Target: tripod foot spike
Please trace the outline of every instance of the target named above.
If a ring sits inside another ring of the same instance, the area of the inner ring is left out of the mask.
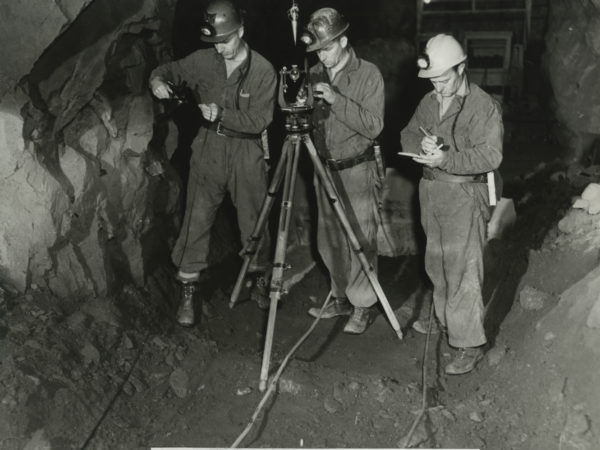
[[[266,380],[260,380],[259,385],[259,391],[261,392],[265,392],[267,385],[266,387],[267,383]]]
[[[396,331],[397,336],[399,340],[403,340],[403,334],[401,330],[400,329]]]

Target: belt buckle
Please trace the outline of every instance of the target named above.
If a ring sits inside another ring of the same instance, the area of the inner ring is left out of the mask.
[[[220,136],[226,137],[224,136],[226,136],[222,130],[222,123],[220,120],[217,124],[216,134]]]

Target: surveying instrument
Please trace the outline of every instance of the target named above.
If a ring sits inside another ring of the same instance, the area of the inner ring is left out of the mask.
[[[290,268],[286,263],[286,253],[298,168],[300,150],[303,144],[312,162],[315,173],[323,187],[346,235],[352,249],[360,260],[361,265],[389,320],[399,339],[403,338],[400,326],[378,281],[374,268],[369,262],[359,241],[347,217],[342,203],[310,137],[312,126],[311,118],[314,100],[306,58],[304,68],[300,69],[297,65],[292,65],[290,69],[284,66],[279,73],[278,105],[284,114],[286,135],[282,148],[281,158],[277,164],[253,232],[241,253],[243,257],[243,263],[230,298],[230,309],[235,306],[243,286],[251,261],[258,249],[265,230],[269,214],[282,183],[283,188],[270,286],[270,304],[259,385],[259,391],[266,391],[278,301],[287,293],[283,286],[284,271]],[[289,91],[296,91],[294,102],[288,101]],[[298,89],[289,89],[293,86]]]

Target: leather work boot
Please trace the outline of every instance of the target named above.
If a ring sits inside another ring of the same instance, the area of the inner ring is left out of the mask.
[[[193,326],[195,322],[194,311],[194,295],[197,289],[197,283],[193,282],[182,282],[181,295],[181,301],[177,313],[177,321],[181,326],[188,327]]]
[[[484,353],[481,347],[469,347],[467,348],[459,348],[457,353],[453,361],[445,367],[445,372],[450,375],[459,375],[471,372],[479,361],[483,358]]]
[[[350,318],[346,324],[343,330],[344,333],[353,334],[360,334],[364,333],[367,328],[369,324],[370,312],[370,308],[364,307],[354,307],[354,310]]]
[[[339,316],[346,316],[352,314],[352,306],[349,301],[346,297],[333,297],[327,306],[323,311],[321,315],[321,319],[327,319]],[[321,308],[317,307],[313,307],[308,310],[308,314],[315,318],[318,317]]]
[[[267,310],[270,308],[269,289],[269,283],[267,279],[264,274],[257,274],[254,279],[254,280],[250,294],[250,299],[256,302],[259,308],[263,310]]]

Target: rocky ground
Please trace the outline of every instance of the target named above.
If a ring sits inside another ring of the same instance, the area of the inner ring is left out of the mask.
[[[399,341],[380,310],[366,334],[352,337],[341,332],[345,320],[320,321],[283,372],[277,388],[241,447],[404,447],[510,449],[599,449],[600,401],[593,377],[598,371],[600,308],[596,307],[598,246],[593,237],[598,221],[587,209],[572,209],[573,198],[598,176],[590,169],[567,170],[557,161],[508,178],[505,195],[514,201],[518,222],[502,239],[490,241],[486,254],[486,323],[491,349],[473,373],[459,377],[445,377],[442,369],[454,354],[441,335],[433,335],[424,359],[425,338],[408,327],[428,290],[418,256],[380,259],[380,281],[405,331],[404,339]],[[228,296],[238,265],[226,260],[206,281],[204,294],[213,308],[196,328],[182,330],[173,323],[177,292],[167,268],[156,271],[143,291],[128,285],[115,297],[61,301],[33,286],[24,297],[4,290],[0,299],[0,449],[127,449],[156,447],[230,447],[248,423],[263,395],[257,390],[267,315],[249,301],[228,309]],[[275,369],[312,322],[305,310],[322,302],[327,294],[327,277],[318,265],[290,290],[278,312],[271,366]],[[422,406],[423,379],[426,387],[427,410],[408,443],[404,441]],[[512,138],[513,149],[525,148],[524,134]]]

